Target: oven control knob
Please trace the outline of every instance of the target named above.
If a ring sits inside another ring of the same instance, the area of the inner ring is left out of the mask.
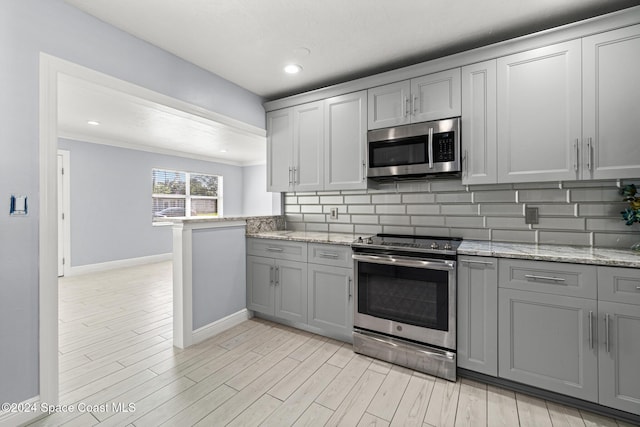
[[[358,243],[363,243],[363,240],[361,236],[359,236],[356,241]]]
[[[434,249],[439,249],[439,246],[437,242],[433,242],[430,246],[430,248],[436,250]]]
[[[446,243],[445,244],[443,248],[445,250],[450,250],[452,249],[452,245],[448,242]]]
[[[369,244],[373,244],[373,241],[371,237],[369,237],[366,239],[366,243]]]

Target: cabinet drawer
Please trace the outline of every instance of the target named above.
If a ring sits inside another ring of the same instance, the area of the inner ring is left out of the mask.
[[[598,267],[597,273],[598,275],[598,298],[604,301],[617,302],[640,305],[640,270],[633,268],[605,267]]]
[[[499,280],[499,287],[554,294],[580,297],[593,299],[597,299],[597,275],[595,266],[552,262],[504,259],[500,259],[498,276]]]
[[[351,268],[353,264],[352,257],[352,250],[350,246],[325,244],[317,244],[313,243],[308,245],[308,262],[310,263],[333,266],[340,267]]]
[[[247,253],[250,255],[260,256],[273,258],[281,260],[286,260],[306,262],[307,260],[307,244],[303,242],[299,242],[284,240],[249,238],[247,241]]]

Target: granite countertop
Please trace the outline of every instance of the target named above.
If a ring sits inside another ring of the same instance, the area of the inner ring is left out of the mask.
[[[359,237],[368,237],[371,235],[361,235],[346,233],[312,232],[285,230],[281,230],[277,231],[270,231],[251,233],[247,232],[247,237],[298,241],[314,243],[324,243],[346,245],[350,245],[353,241]]]
[[[640,268],[640,252],[622,249],[600,248],[581,246],[545,245],[518,243],[464,240],[457,251],[459,255],[492,256],[491,257],[522,259],[598,265]]]

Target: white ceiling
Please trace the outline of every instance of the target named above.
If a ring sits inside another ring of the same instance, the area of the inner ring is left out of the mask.
[[[433,58],[571,22],[639,4],[638,0],[179,0],[65,0],[71,4],[96,17],[193,63],[268,99],[272,99],[424,61]],[[291,61],[303,66],[303,72],[294,76],[284,74],[281,69]],[[306,56],[301,48],[310,49]]]
[[[637,0],[64,0],[70,4],[100,19],[216,74],[269,100],[377,73],[636,5]],[[264,163],[267,156],[264,137],[127,94],[69,77],[60,81],[59,126],[61,136],[95,142],[245,165]],[[290,62],[302,65],[303,71],[297,75],[286,75],[281,69]],[[98,120],[102,125],[92,127],[87,125],[87,120]]]

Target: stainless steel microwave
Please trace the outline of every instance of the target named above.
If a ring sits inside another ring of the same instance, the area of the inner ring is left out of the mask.
[[[408,179],[415,179],[432,176],[459,176],[461,171],[460,144],[460,117],[368,131],[367,145],[368,167],[367,177],[377,181]]]

